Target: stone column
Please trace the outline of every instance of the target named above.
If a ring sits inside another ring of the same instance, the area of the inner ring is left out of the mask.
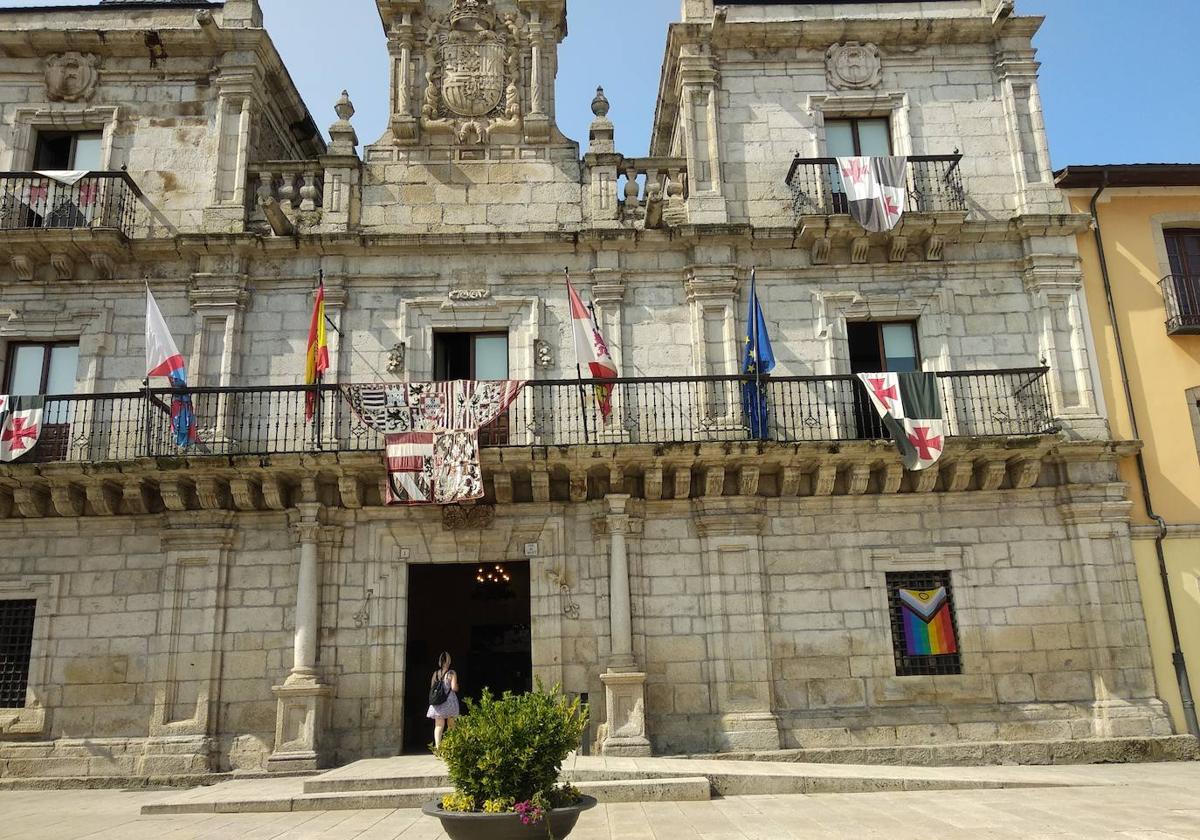
[[[193,274],[189,300],[197,325],[189,368],[196,386],[228,388],[239,383],[242,355],[241,343],[245,311],[251,297],[241,263],[202,263],[201,269],[214,269]],[[211,444],[219,445],[229,443],[232,437],[230,396],[223,394],[197,396],[195,407],[201,438]]]
[[[320,609],[320,573],[318,543],[321,526],[320,520],[321,506],[315,502],[303,502],[298,507],[298,516],[293,526],[299,549],[299,563],[295,615],[293,668],[283,684],[273,688],[277,701],[277,720],[274,752],[268,760],[268,769],[275,772],[319,769],[325,762],[323,739],[328,728],[328,717],[332,688],[320,681],[317,669],[317,650]]]
[[[610,628],[611,650],[608,669],[601,677],[606,693],[606,723],[602,730],[602,752],[606,755],[629,756],[650,756],[651,748],[646,734],[645,711],[645,673],[637,670],[632,643],[632,625],[627,538],[630,528],[630,517],[626,510],[630,497],[622,494],[611,494],[606,497],[607,513],[604,522],[610,538]]]
[[[339,119],[329,127],[330,141],[326,154],[319,159],[324,173],[323,209],[320,226],[322,232],[344,233],[352,230],[358,226],[361,212],[362,164],[357,152],[358,136],[350,121],[355,109],[347,91],[343,91],[334,109]]]

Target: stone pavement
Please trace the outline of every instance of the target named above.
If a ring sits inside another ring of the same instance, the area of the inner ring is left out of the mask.
[[[571,840],[834,840],[839,837],[860,840],[1007,840],[1011,838],[1043,838],[1047,840],[1200,840],[1200,762],[1059,768],[1001,768],[1013,777],[1058,775],[1064,787],[805,795],[750,795],[687,803],[629,803],[602,805],[585,814]],[[437,840],[443,836],[437,823],[412,809],[360,811],[140,816],[140,808],[177,792],[63,791],[0,793],[0,840],[396,840]]]

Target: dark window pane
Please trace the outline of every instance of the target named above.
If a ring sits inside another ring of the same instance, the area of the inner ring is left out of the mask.
[[[865,373],[880,372],[882,368],[882,356],[879,331],[877,322],[853,322],[847,324],[847,329],[851,369],[851,373]]]
[[[471,378],[471,333],[434,333],[434,381],[447,381]]]
[[[34,164],[34,169],[40,171],[66,170],[71,168],[73,145],[73,135],[66,133],[44,133],[38,135]]]
[[[0,600],[0,708],[25,708],[32,648],[36,600]]]

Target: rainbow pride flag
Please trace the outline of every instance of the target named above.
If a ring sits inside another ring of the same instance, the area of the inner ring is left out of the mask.
[[[900,600],[906,651],[907,656],[937,656],[957,653],[958,649],[952,620],[948,595],[945,587],[924,590],[900,589],[898,593]]]

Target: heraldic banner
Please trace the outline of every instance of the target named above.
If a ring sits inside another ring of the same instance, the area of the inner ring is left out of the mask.
[[[907,197],[907,157],[838,157],[837,162],[842,184],[848,202],[850,214],[868,232],[884,232],[892,230],[899,222],[903,214]]]
[[[0,462],[11,462],[26,454],[35,447],[42,433],[44,398],[40,396],[12,396],[0,395]]]
[[[924,470],[938,461],[944,451],[945,425],[936,375],[922,372],[902,373],[885,372],[881,373],[862,373],[858,375],[874,406],[895,440],[906,469],[913,471]]]
[[[480,428],[498,419],[517,397],[525,381],[459,381],[344,386],[342,390],[353,409],[367,426],[385,436],[388,479],[386,504],[394,505],[452,504],[482,498],[484,493],[479,454],[478,433]]]

